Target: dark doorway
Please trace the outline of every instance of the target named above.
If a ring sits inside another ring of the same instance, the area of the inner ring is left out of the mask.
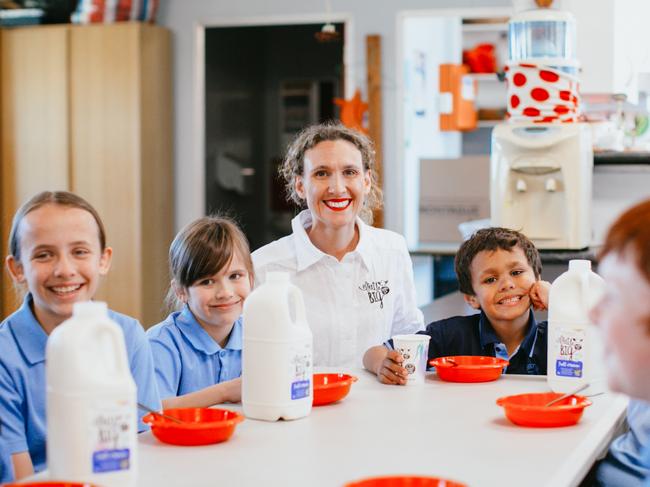
[[[254,249],[290,233],[290,221],[298,209],[286,202],[283,186],[277,176],[277,169],[284,155],[286,145],[299,130],[311,124],[339,117],[332,98],[343,96],[343,34],[344,24],[334,24],[340,36],[338,41],[322,43],[314,37],[324,24],[205,28],[205,78],[206,208],[208,213],[217,212],[230,214],[240,223]]]

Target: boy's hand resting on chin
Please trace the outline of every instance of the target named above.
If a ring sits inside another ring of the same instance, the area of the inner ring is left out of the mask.
[[[540,311],[548,309],[548,301],[551,284],[547,281],[539,280],[534,283],[529,290],[529,294],[531,302],[535,311]]]

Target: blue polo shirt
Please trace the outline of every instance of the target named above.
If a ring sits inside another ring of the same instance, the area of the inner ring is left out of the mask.
[[[645,467],[646,469],[650,470],[650,444],[646,444],[643,448],[644,448],[642,456],[642,463]],[[650,475],[647,475],[643,483],[643,487],[650,487]]]
[[[627,419],[629,430],[614,440],[610,445],[607,456],[600,463],[596,472],[595,485],[604,487],[611,486],[640,486],[643,480],[650,472],[650,464],[646,464],[642,457],[643,446],[650,445],[650,404],[637,400],[631,400],[628,406]]]
[[[48,337],[32,313],[32,296],[28,293],[19,309],[0,324],[0,411],[0,483],[13,479],[13,467],[10,460],[12,454],[28,451],[36,473],[46,467],[46,405],[45,350]],[[138,321],[133,318],[108,310],[109,317],[121,327],[124,333],[130,369],[136,384],[138,401],[159,409],[160,401],[154,377],[154,368],[149,345],[142,327]],[[147,429],[147,425],[139,421],[139,431]],[[140,419],[145,413],[139,412]]]
[[[173,312],[162,322],[150,328],[147,333],[151,346],[155,364],[157,382],[162,399],[174,397],[197,391],[221,382],[241,377],[242,331],[242,321],[241,317],[235,322],[224,349],[201,327],[187,305],[180,311]]]
[[[547,370],[547,329],[546,322],[537,323],[531,309],[526,334],[518,349],[509,357],[506,347],[497,335],[484,312],[467,316],[458,316],[434,322],[428,325],[425,330],[417,333],[430,335],[428,360],[439,357],[461,355],[488,356],[503,358],[510,361],[505,373],[512,374],[545,375]]]

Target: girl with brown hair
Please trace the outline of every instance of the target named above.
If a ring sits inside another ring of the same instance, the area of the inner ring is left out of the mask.
[[[241,398],[242,306],[251,289],[254,273],[247,240],[236,224],[226,217],[209,216],[194,221],[181,230],[172,243],[169,252],[170,271],[172,279],[168,299],[181,308],[171,313],[164,321],[147,330],[153,353],[159,390],[164,408],[193,407],[206,407],[225,402],[239,402]]]

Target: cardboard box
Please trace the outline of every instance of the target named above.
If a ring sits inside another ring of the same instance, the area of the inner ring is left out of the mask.
[[[467,156],[456,159],[420,159],[419,241],[421,244],[440,243],[462,243],[462,236],[458,228],[459,224],[467,221],[490,218],[490,200],[489,175],[490,163],[489,154],[478,156]]]

